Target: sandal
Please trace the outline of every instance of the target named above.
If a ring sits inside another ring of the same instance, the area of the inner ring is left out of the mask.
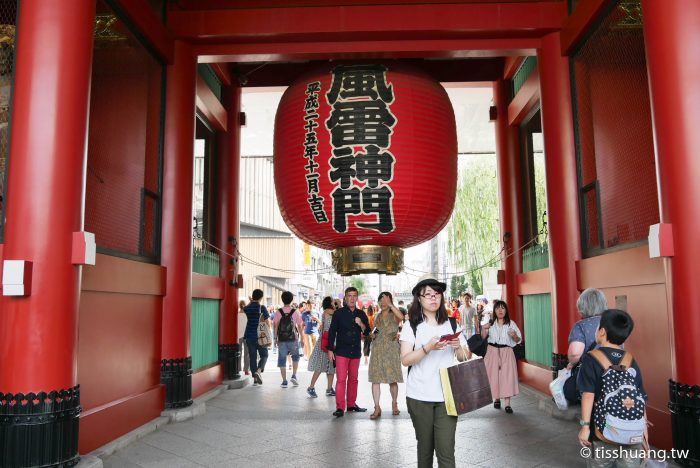
[[[381,408],[377,406],[376,405],[374,412],[370,415],[370,419],[373,420],[374,420],[380,417],[381,415]]]
[[[400,409],[399,411],[397,402],[393,402],[392,405],[392,415],[394,415],[395,416],[400,414]]]
[[[501,408],[501,404],[500,400],[495,400],[493,404],[493,406],[495,409],[499,409]]]

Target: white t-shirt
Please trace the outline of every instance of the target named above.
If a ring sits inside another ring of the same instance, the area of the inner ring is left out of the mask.
[[[439,369],[450,367],[456,363],[455,350],[449,346],[441,350],[432,350],[416,364],[412,366],[411,371],[408,375],[406,383],[406,393],[407,397],[417,400],[428,402],[440,402],[444,401]],[[420,323],[417,328],[417,337],[415,337],[410,323],[407,319],[403,325],[399,341],[404,341],[415,345],[415,349],[419,349],[433,338],[452,333],[452,327],[449,320],[445,321],[442,325],[429,325],[424,322]],[[460,341],[463,346],[467,346],[466,338],[460,333]],[[457,323],[457,331],[461,331],[461,327]]]

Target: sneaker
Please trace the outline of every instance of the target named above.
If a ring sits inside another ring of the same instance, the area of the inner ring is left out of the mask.
[[[254,372],[253,375],[254,383],[258,385],[262,385],[262,380],[259,374],[259,372]]]
[[[288,388],[288,382],[289,381],[285,380],[281,383],[281,388]]]
[[[307,389],[307,394],[312,398],[317,398],[317,395],[315,389],[316,388],[310,387],[308,388]]]
[[[336,396],[336,392],[335,391],[333,388],[326,390],[326,396],[331,397]]]
[[[299,384],[299,383],[296,376],[294,375],[293,375],[290,380],[291,382],[294,386],[298,386]]]

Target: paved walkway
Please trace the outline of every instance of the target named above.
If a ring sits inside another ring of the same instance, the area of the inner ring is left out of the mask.
[[[245,468],[268,467],[330,468],[416,467],[416,443],[412,424],[406,409],[404,385],[400,385],[399,406],[402,414],[392,417],[388,384],[382,387],[382,417],[374,422],[368,418],[373,406],[370,385],[367,381],[367,366],[360,367],[359,405],[368,408],[368,413],[351,413],[337,419],[330,415],[335,410],[334,398],[325,396],[325,375],[317,383],[318,399],[308,398],[305,390],[312,374],[300,371],[300,386],[281,389],[279,370],[270,366],[263,375],[264,386],[227,391],[206,403],[206,414],[186,422],[170,424],[116,452],[103,461],[106,468],[200,467]],[[552,419],[540,411],[534,398],[523,394],[513,400],[514,415],[487,407],[463,417],[457,427],[456,459],[458,467],[582,467],[586,463],[579,455],[576,423]],[[270,355],[272,365],[277,355]]]

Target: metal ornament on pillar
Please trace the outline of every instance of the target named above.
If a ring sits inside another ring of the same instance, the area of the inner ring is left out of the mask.
[[[419,70],[402,64],[389,62],[329,64],[301,78],[285,91],[277,110],[274,139],[274,170],[278,201],[283,218],[292,231],[307,243],[326,249],[334,249],[334,265],[339,273],[345,275],[373,272],[395,274],[403,269],[403,249],[433,238],[447,223],[454,204],[457,174],[457,144],[454,112],[446,92],[439,83]]]

